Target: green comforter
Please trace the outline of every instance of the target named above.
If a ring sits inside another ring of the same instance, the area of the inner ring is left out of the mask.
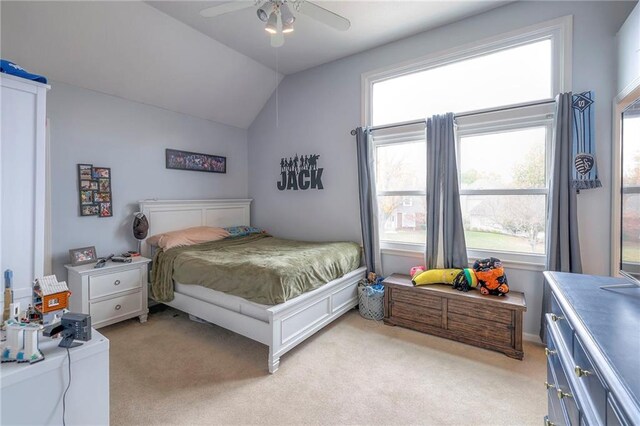
[[[294,241],[275,238],[267,234],[253,234],[246,236],[232,238],[190,246],[173,248],[166,251],[160,250],[155,254],[151,276],[152,283],[151,290],[153,299],[162,302],[173,300],[173,280],[185,284],[196,284],[226,293],[235,295],[257,303],[270,305],[282,303],[344,275],[360,266],[360,247],[352,242],[335,242],[327,243]]]

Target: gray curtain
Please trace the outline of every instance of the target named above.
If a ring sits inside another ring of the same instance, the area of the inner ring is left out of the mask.
[[[552,144],[551,163],[551,177],[547,213],[546,258],[545,270],[579,273],[582,272],[578,234],[577,211],[577,197],[576,190],[572,188],[572,145],[573,129],[572,92],[557,95]],[[545,314],[551,311],[551,291],[546,281],[544,284],[540,334],[541,339],[546,342]]]
[[[365,262],[368,272],[376,271],[374,248],[374,224],[373,199],[376,195],[371,192],[373,172],[371,168],[372,160],[370,157],[371,151],[369,145],[369,138],[368,131],[359,126],[356,130],[357,159],[358,167],[359,197],[360,209],[361,229],[363,242]]]
[[[468,267],[468,262],[460,203],[456,155],[456,142],[454,116],[452,112],[444,115],[435,115],[427,120],[427,234],[425,260],[427,268],[463,268]]]

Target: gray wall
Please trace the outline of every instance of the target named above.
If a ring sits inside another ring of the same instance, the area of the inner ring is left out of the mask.
[[[63,266],[68,260],[68,249],[95,245],[99,256],[134,249],[138,246],[131,233],[132,213],[137,210],[137,201],[152,198],[169,199],[246,198],[248,193],[247,174],[247,131],[229,126],[53,81],[48,95],[47,114],[50,120],[53,272],[61,279],[66,279],[66,271]],[[77,163],[86,163],[112,168],[113,218],[79,217]],[[174,170],[165,169],[165,147],[227,156],[227,174]]]
[[[597,96],[596,119],[598,165],[603,188],[581,192],[579,199],[579,222],[585,272],[605,275],[609,273],[611,169],[611,99],[615,96],[616,80],[616,52],[615,35],[635,3],[631,2],[517,2],[474,17],[302,72],[285,77],[278,88],[278,121],[274,95],[249,129],[249,179],[250,197],[254,199],[252,222],[279,236],[318,240],[346,239],[360,242],[355,143],[349,131],[361,123],[361,73],[373,70],[476,41],[547,20],[567,15],[574,15],[573,60],[573,91],[594,90]],[[296,154],[320,153],[320,164],[324,169],[324,191],[278,191],[275,184],[279,177],[279,159]],[[508,272],[512,289],[526,291],[529,307],[525,320],[525,332],[537,334],[540,313],[542,276],[539,272],[509,268]],[[397,272],[407,273],[407,266],[422,263],[416,258],[386,256],[383,261],[386,274]]]

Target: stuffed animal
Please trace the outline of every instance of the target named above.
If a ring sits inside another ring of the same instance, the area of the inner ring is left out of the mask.
[[[501,262],[499,259],[491,257],[487,259],[478,260],[473,264],[473,269],[477,278],[481,293],[485,295],[489,294],[501,296],[509,292],[509,288],[506,276]]]
[[[422,272],[426,269],[424,266],[420,265],[421,266],[415,266],[410,269],[410,274],[409,274],[412,278],[416,276],[418,274]]]
[[[455,277],[463,270],[457,269],[432,269],[430,270],[424,271],[416,275],[412,278],[412,282],[415,286],[433,284],[453,284]]]
[[[478,287],[478,280],[474,270],[470,268],[465,268],[456,276],[453,282],[453,288],[462,291],[467,292],[469,289]]]

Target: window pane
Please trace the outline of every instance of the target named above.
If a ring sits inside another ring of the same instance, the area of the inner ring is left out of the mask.
[[[632,269],[631,264],[640,265],[640,193],[623,194],[622,199],[622,254],[623,270],[632,271],[637,270],[638,266]]]
[[[626,187],[640,186],[640,117],[637,110],[631,114],[623,113],[623,142],[622,146],[623,150],[622,154],[623,186]]]
[[[378,125],[419,119],[435,114],[441,114],[447,112],[462,112],[551,98],[553,94],[551,74],[552,45],[551,40],[544,40],[480,56],[374,83],[372,93],[372,125]]]
[[[536,127],[522,130],[494,133],[460,138],[460,183],[461,189],[504,189],[545,188],[545,175],[546,127]]]
[[[485,249],[526,253],[545,253],[545,225],[546,195],[512,195],[506,196],[484,195],[461,196],[461,204],[467,249]]]
[[[388,145],[384,145],[377,147],[376,158],[377,165],[376,178],[377,190],[382,191],[413,190],[424,191],[426,186],[426,175],[425,164],[426,160],[425,141],[414,142]]]
[[[426,196],[379,196],[378,201],[379,219],[380,241],[424,244],[426,237]]]

